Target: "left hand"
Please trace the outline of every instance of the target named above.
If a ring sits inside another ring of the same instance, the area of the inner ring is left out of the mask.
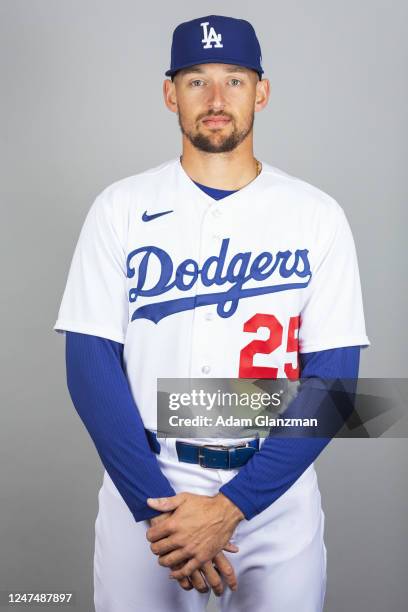
[[[183,567],[177,570],[172,570],[170,575],[177,579],[187,576],[211,559],[222,549],[232,552],[238,552],[238,547],[228,543],[238,523],[244,519],[244,515],[237,506],[221,493],[212,497],[184,492],[171,497],[165,498],[148,499],[147,502],[150,507],[163,512],[173,512],[170,516],[149,528],[146,534],[147,539],[152,543],[150,548],[154,554],[159,555],[159,564],[166,567],[170,567],[187,560]]]
[[[194,588],[200,592],[208,592],[210,586],[216,596],[220,596],[224,591],[224,581],[232,591],[237,590],[237,581],[234,570],[230,562],[221,551],[215,557],[212,561],[206,563],[198,569],[193,571],[191,575],[178,579],[179,586],[184,590],[190,590]],[[150,526],[155,525],[164,520],[172,514],[171,512],[162,512],[162,513],[148,520]],[[236,547],[229,542],[223,549],[231,552],[235,552]],[[175,570],[180,568],[184,565],[184,561],[171,567]]]

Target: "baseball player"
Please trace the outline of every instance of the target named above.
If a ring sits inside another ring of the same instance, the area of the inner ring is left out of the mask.
[[[181,155],[158,166],[108,185],[96,198],[88,212],[75,249],[55,329],[66,334],[67,384],[74,404],[93,441],[105,468],[95,528],[94,599],[96,612],[204,611],[212,589],[223,611],[294,612],[321,612],[325,599],[327,554],[324,542],[325,518],[313,462],[329,441],[325,438],[167,438],[157,434],[157,378],[358,378],[359,348],[368,346],[356,252],[349,224],[341,206],[325,192],[256,158],[253,149],[254,115],[268,104],[270,85],[263,75],[260,46],[253,27],[245,20],[211,15],[180,24],[173,33],[170,68],[162,90],[166,107],[177,115],[182,135]],[[300,392],[294,402],[306,401]]]

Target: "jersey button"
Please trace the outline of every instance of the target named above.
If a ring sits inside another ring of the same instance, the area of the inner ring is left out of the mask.
[[[212,213],[214,217],[219,218],[221,215],[222,214],[220,209],[216,208],[213,212],[214,213]]]
[[[208,312],[205,314],[205,318],[207,321],[211,321],[213,318],[213,314],[212,312]]]
[[[203,365],[201,369],[202,373],[207,374],[209,374],[211,370],[210,366],[208,365]]]

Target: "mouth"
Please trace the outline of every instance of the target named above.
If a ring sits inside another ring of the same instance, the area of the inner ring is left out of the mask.
[[[202,121],[204,125],[208,128],[213,129],[219,129],[224,127],[229,123],[232,121],[227,117],[225,116],[209,116],[211,117],[204,118]]]

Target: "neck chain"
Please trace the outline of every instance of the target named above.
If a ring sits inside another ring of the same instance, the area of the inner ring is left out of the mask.
[[[255,158],[257,168],[256,169],[256,178],[261,173],[262,169],[262,164]]]

